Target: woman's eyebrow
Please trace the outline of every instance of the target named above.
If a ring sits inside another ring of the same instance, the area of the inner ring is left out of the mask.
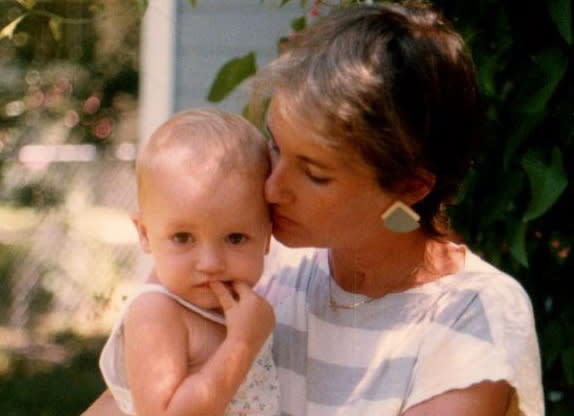
[[[305,155],[295,154],[296,158],[301,161],[305,163],[314,165],[321,169],[328,170],[333,170],[334,168],[323,163],[317,160]],[[276,144],[276,141],[267,121],[263,127],[263,132],[265,136],[275,144]]]
[[[314,165],[321,169],[326,170],[334,170],[334,168],[330,166],[326,165],[321,162],[309,157],[305,155],[297,155],[297,159],[298,159],[305,163]]]

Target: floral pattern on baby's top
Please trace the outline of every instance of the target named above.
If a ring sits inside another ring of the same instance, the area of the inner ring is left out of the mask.
[[[279,415],[279,387],[277,375],[271,352],[272,337],[270,337],[260,351],[247,376],[227,408],[225,414],[227,416],[270,415]]]

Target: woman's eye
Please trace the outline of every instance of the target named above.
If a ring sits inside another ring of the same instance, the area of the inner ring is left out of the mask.
[[[268,139],[268,147],[271,153],[274,154],[279,154],[279,149],[275,141],[270,137]]]
[[[173,235],[171,239],[175,243],[181,245],[187,244],[193,241],[193,237],[190,233],[184,232],[178,232]]]
[[[330,182],[331,180],[330,178],[320,177],[313,174],[309,172],[306,172],[305,174],[310,181],[316,184],[323,185],[324,185]]]
[[[230,244],[234,245],[238,245],[243,243],[247,240],[247,236],[243,234],[239,233],[232,233],[227,236],[227,240]]]

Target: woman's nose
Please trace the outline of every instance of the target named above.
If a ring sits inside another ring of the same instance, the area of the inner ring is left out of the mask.
[[[271,172],[266,181],[264,190],[265,198],[268,203],[275,204],[290,202],[292,198],[292,192],[289,191],[288,180],[288,176],[284,164],[280,161],[273,164]]]

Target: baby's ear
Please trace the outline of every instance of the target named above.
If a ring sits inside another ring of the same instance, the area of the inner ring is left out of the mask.
[[[138,234],[140,245],[145,253],[150,253],[151,251],[146,227],[141,218],[141,215],[138,213],[132,213],[131,218],[132,222],[136,228]]]

